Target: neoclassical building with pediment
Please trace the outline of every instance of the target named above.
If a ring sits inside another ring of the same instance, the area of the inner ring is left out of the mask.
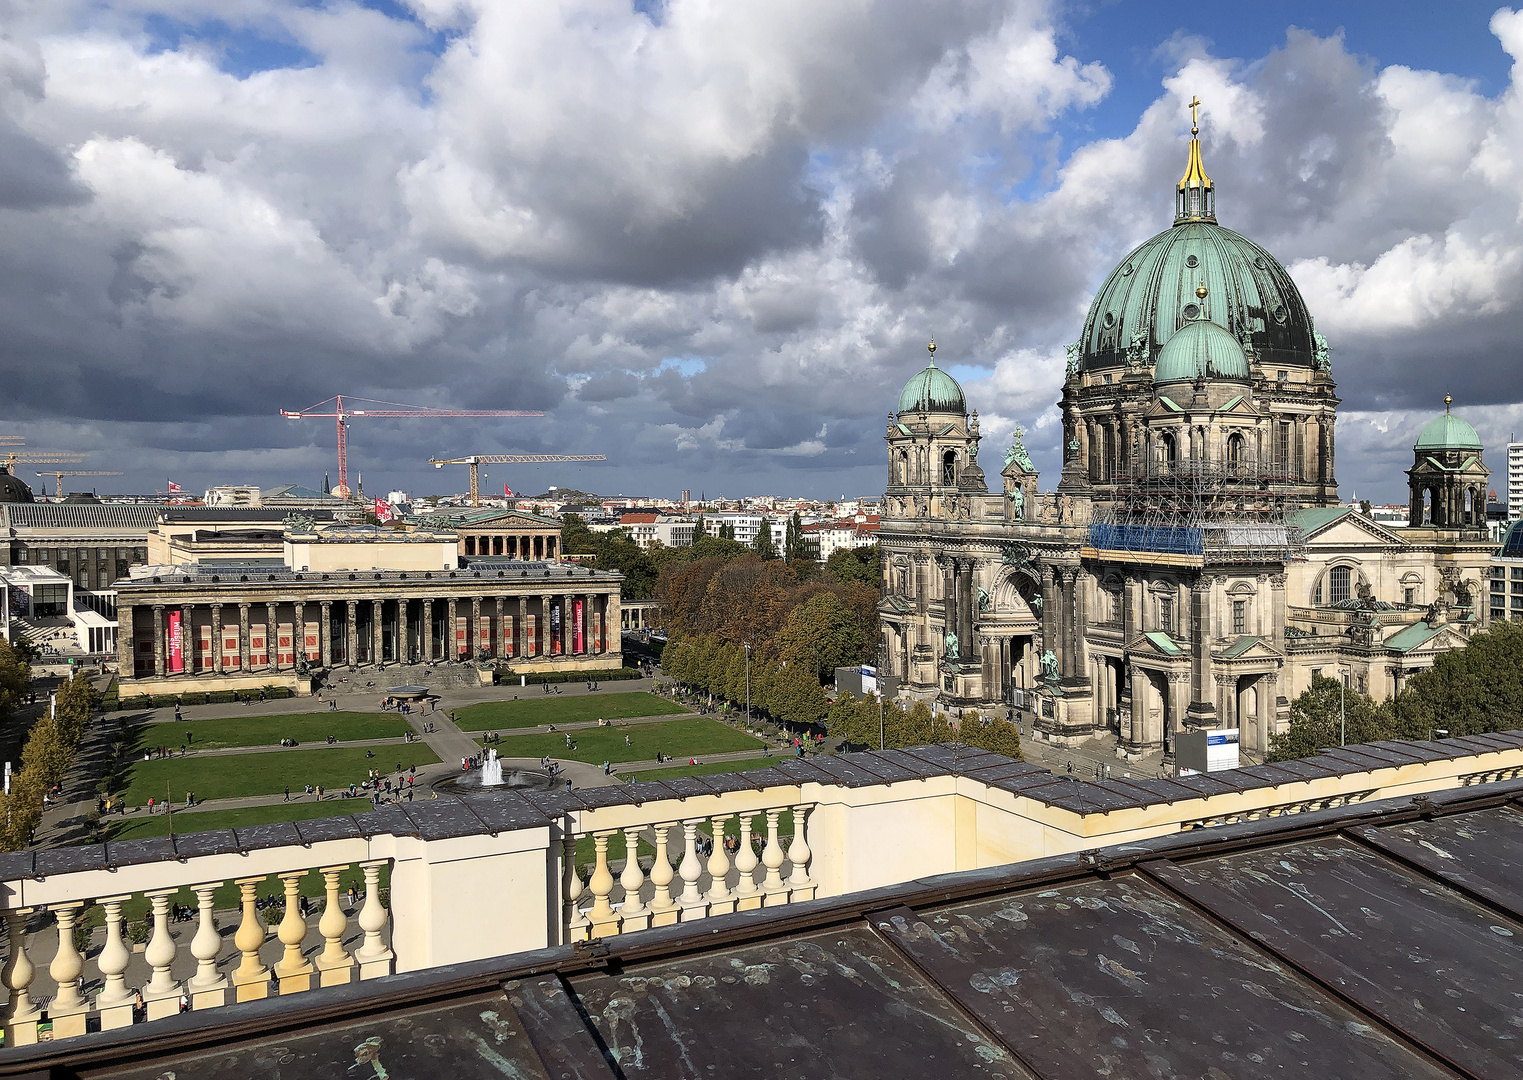
[[[1174,225],[1130,252],[1103,282],[1069,358],[1062,398],[1063,468],[1056,488],[1044,492],[1018,429],[992,488],[981,465],[979,420],[955,379],[931,360],[905,387],[887,426],[888,476],[882,520],[882,662],[909,698],[986,711],[1021,705],[1032,712],[1038,737],[1069,744],[1109,731],[1123,755],[1171,754],[1176,733],[1204,728],[1238,728],[1244,749],[1258,756],[1288,719],[1289,703],[1320,673],[1381,699],[1487,621],[1482,592],[1493,550],[1485,519],[1488,472],[1477,433],[1449,408],[1422,428],[1413,446],[1410,526],[1391,529],[1339,501],[1335,470],[1336,389],[1328,348],[1290,275],[1264,248],[1217,223],[1214,184],[1204,170],[1197,129],[1192,128],[1187,170],[1176,187]]]

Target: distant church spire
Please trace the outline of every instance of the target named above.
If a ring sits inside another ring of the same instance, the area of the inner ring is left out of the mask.
[[[1192,114],[1192,124],[1188,163],[1185,173],[1177,185],[1175,225],[1191,221],[1215,221],[1214,204],[1214,183],[1204,171],[1199,139],[1198,110],[1202,103],[1195,95],[1189,104]]]

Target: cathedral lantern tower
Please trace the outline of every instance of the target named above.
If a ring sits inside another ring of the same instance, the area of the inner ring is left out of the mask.
[[[935,364],[936,345],[933,340],[928,346],[929,364],[909,380],[900,395],[897,412],[889,417],[887,433],[889,469],[885,511],[891,515],[910,518],[952,519],[958,516],[967,494],[988,493],[977,459],[979,438],[977,413],[969,416],[963,391],[955,379]]]
[[[1482,460],[1483,446],[1474,427],[1451,412],[1452,397],[1445,395],[1445,411],[1423,427],[1414,446],[1414,466],[1408,471],[1410,496],[1409,521],[1411,526],[1458,531],[1463,537],[1484,539],[1487,535],[1486,510],[1490,472]]]

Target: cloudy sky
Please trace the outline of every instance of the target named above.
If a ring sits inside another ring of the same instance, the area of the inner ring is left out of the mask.
[[[1193,93],[1203,98],[1207,167],[1217,182],[1219,220],[1263,243],[1291,269],[1332,348],[1341,395],[1338,473],[1344,494],[1400,499],[1415,429],[1450,392],[1487,441],[1498,482],[1509,433],[1523,429],[1523,109],[1512,65],[1523,56],[1523,12],[1455,2],[1435,21],[1428,5],[1375,2],[1222,5],[1216,23],[1181,22],[1201,9],[1133,0],[772,0],[0,0],[0,433],[23,433],[33,447],[91,451],[90,467],[126,471],[105,490],[337,480],[332,421],[279,419],[336,393],[448,408],[543,410],[544,419],[355,421],[350,462],[370,490],[459,491],[465,471],[434,472],[427,457],[468,453],[607,453],[608,465],[492,469],[488,483],[538,492],[551,483],[610,493],[881,493],[883,419],[931,336],[983,416],[987,454],[997,458],[1018,422],[1048,483],[1055,483],[1061,359],[1103,274],[1132,246],[1168,226]]]

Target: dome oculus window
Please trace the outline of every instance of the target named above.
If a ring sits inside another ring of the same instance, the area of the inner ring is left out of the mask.
[[[1107,329],[1113,326],[1115,322],[1115,313],[1107,311],[1102,322]]]
[[[1253,261],[1255,266],[1260,269],[1267,269],[1267,263],[1265,258],[1261,255],[1255,257]]]
[[[1273,311],[1273,316],[1277,322],[1283,323],[1287,321],[1288,314],[1286,310],[1283,306],[1276,306]]]
[[[1185,265],[1190,268],[1196,268],[1199,264],[1199,260],[1197,256],[1191,253],[1185,260]]]
[[[1127,262],[1122,270],[1122,276],[1130,276],[1133,272],[1134,268],[1132,262]]]
[[[1200,314],[1200,309],[1195,303],[1191,303],[1184,306],[1182,313],[1184,317],[1189,320],[1195,320]]]

